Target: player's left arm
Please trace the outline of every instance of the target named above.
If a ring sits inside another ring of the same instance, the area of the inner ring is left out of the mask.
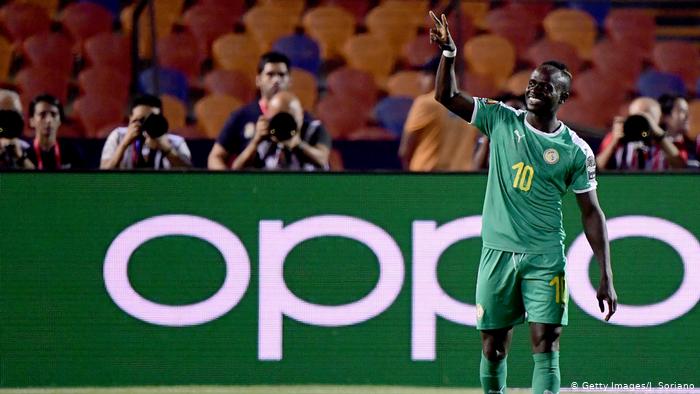
[[[617,297],[613,283],[613,276],[610,259],[609,243],[606,230],[605,217],[600,207],[595,189],[576,194],[577,201],[581,212],[581,216],[585,234],[590,245],[599,264],[601,274],[597,295],[600,310],[604,313],[604,303],[608,304],[608,312],[604,320],[608,321],[615,312],[617,307]]]

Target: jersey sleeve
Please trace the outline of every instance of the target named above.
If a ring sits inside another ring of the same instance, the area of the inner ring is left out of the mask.
[[[517,116],[518,110],[512,108],[501,102],[491,99],[474,97],[474,108],[471,119],[469,123],[477,127],[482,133],[488,137],[491,137],[491,134],[495,126],[509,117]]]
[[[571,188],[575,194],[583,193],[597,189],[596,168],[596,161],[593,152],[587,144],[583,140],[575,141],[580,148],[574,158],[574,169]]]

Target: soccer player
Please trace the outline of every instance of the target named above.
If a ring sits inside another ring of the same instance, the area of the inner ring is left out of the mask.
[[[513,326],[527,320],[530,326],[534,367],[532,386],[534,394],[558,393],[560,388],[559,355],[559,337],[567,320],[568,294],[566,289],[561,200],[567,190],[572,189],[576,194],[585,233],[600,267],[601,274],[597,297],[601,313],[607,303],[606,322],[616,310],[617,298],[614,288],[604,216],[598,203],[596,192],[595,158],[588,145],[556,117],[557,109],[569,96],[571,76],[565,65],[557,62],[545,62],[533,71],[526,90],[526,110],[518,110],[493,100],[473,97],[457,89],[454,66],[457,49],[449,33],[445,15],[439,19],[430,12],[436,26],[430,30],[430,40],[439,44],[443,54],[436,78],[436,99],[451,111],[479,128],[491,141],[489,173],[484,204],[482,234],[483,246],[476,287],[477,329],[481,331],[482,347],[480,378],[484,393],[504,393],[506,385],[507,357]]]

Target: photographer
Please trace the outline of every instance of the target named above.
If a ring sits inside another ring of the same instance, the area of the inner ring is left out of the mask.
[[[661,116],[661,107],[657,101],[648,97],[640,97],[629,103],[629,118],[616,117],[613,124],[613,129],[602,141],[597,159],[597,165],[600,170],[613,169],[625,170],[662,171],[671,168],[684,168],[686,159],[660,126]]]
[[[0,169],[34,169],[35,167],[28,158],[28,152],[30,147],[28,143],[20,139],[24,126],[19,95],[13,91],[4,89],[0,89]]]
[[[43,94],[35,97],[29,105],[29,124],[36,134],[28,157],[39,170],[62,170],[84,168],[84,157],[81,150],[77,146],[66,141],[57,139],[57,134],[64,116],[63,107],[60,101],[54,96],[47,94]]]
[[[318,170],[328,170],[328,158],[330,150],[330,138],[320,125],[319,121],[309,121],[304,119],[304,113],[300,102],[296,96],[288,92],[279,92],[269,102],[266,114],[259,117],[255,127],[254,136],[244,150],[235,159],[232,166],[233,170],[248,169],[268,169],[305,170],[309,171]]]
[[[159,98],[151,95],[145,95],[136,98],[132,104],[128,127],[120,127],[111,132],[105,143],[102,154],[100,169],[157,169],[186,168],[191,167],[191,155],[184,138],[168,132],[168,122],[162,114],[162,103]]]

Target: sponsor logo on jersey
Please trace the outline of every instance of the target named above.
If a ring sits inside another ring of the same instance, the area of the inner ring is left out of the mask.
[[[515,129],[513,132],[516,137],[518,138],[517,141],[519,144],[521,140],[525,135],[520,132],[519,130]]]
[[[595,160],[593,156],[588,156],[586,160],[586,165],[588,174],[588,178],[589,180],[593,180],[595,179],[596,171],[596,164]]]
[[[544,159],[548,164],[552,165],[556,164],[559,160],[560,157],[558,151],[552,148],[548,148],[550,149],[545,150],[543,154]]]

